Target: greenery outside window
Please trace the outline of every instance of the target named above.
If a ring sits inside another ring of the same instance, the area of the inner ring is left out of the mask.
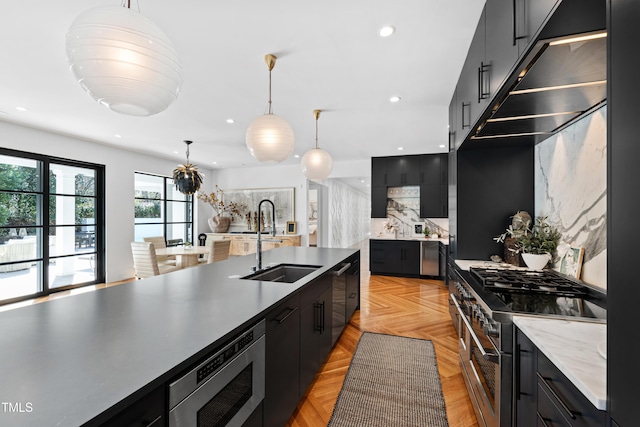
[[[104,166],[3,149],[0,149],[0,304],[46,295],[55,291],[104,282]]]
[[[142,241],[144,237],[163,236],[167,242],[193,243],[193,198],[176,191],[171,178],[136,172],[135,177],[135,199],[134,203],[135,213],[135,241]]]

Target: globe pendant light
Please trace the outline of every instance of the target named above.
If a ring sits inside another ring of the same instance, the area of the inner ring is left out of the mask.
[[[189,146],[193,141],[184,140],[185,144],[187,145],[187,149],[186,153],[187,161],[184,165],[179,165],[173,172],[173,182],[177,190],[183,194],[190,195],[198,191],[202,183],[202,174],[198,171],[196,166],[192,165],[189,161]]]
[[[126,6],[103,6],[90,9],[80,14],[71,25],[66,36],[66,52],[71,71],[83,89],[92,97],[106,107],[119,113],[136,116],[150,116],[165,110],[178,96],[182,83],[182,68],[177,54],[170,40],[158,26],[137,11],[131,9],[129,0]]]
[[[305,153],[302,158],[301,163],[301,167],[302,171],[306,177],[312,180],[323,180],[327,178],[332,171],[333,162],[330,154],[325,150],[318,148],[318,121],[321,110],[314,110],[314,116],[316,120],[316,138],[315,147]]]
[[[267,54],[265,59],[269,72],[269,90],[268,113],[257,118],[251,123],[246,132],[246,143],[247,147],[254,158],[261,162],[268,163],[278,163],[288,158],[293,151],[295,144],[294,134],[290,125],[283,119],[277,116],[272,113],[271,86],[271,72],[275,65],[277,57],[271,54]]]

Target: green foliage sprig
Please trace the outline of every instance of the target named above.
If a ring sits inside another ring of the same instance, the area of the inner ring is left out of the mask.
[[[548,218],[546,217],[536,217],[533,226],[528,220],[526,227],[516,232],[511,226],[501,235],[493,239],[499,243],[503,243],[507,237],[512,237],[516,239],[515,249],[509,249],[516,253],[544,254],[547,253],[554,255],[560,240],[561,234],[555,227],[548,223]]]

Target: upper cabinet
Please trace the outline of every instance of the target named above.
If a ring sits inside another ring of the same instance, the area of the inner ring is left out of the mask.
[[[386,158],[386,166],[387,186],[397,186],[418,185],[420,182],[420,156],[395,156]]]
[[[450,129],[452,141],[457,149],[470,134],[474,135],[481,125],[481,116],[497,101],[496,96],[512,74],[519,61],[527,51],[559,0],[487,0],[477,25],[450,107],[450,114],[453,118]]]
[[[420,218],[448,217],[448,154],[430,154],[428,155],[419,155],[380,157],[372,158],[371,216],[371,218],[385,218],[387,206],[387,187],[412,186],[420,186]]]

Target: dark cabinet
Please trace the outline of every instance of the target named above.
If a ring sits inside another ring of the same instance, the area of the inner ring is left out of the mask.
[[[347,271],[346,294],[346,298],[345,317],[347,323],[360,304],[360,262],[358,257],[351,260],[351,268]]]
[[[443,154],[433,154],[410,156],[398,156],[379,158],[372,158],[371,218],[386,218],[387,212],[387,193],[388,187],[399,186],[420,186],[420,218],[438,218],[447,217],[448,213],[448,153]]]
[[[475,126],[475,124],[481,113],[486,109],[487,103],[486,89],[482,85],[487,86],[488,67],[485,63],[485,26],[486,6],[481,15],[462,69],[458,85],[456,89],[459,112],[458,116],[460,119],[456,129],[459,134],[458,138],[461,144],[465,138]]]
[[[487,0],[486,4],[485,29],[485,62],[488,66],[487,75],[484,83],[486,84],[485,92],[489,93],[490,99],[502,85],[505,80],[516,63],[519,55],[518,46],[518,41],[516,33],[516,20],[514,20],[515,7],[518,0]],[[538,2],[538,0],[528,0],[527,3]]]
[[[596,427],[605,427],[606,413],[595,408],[591,403],[573,384],[531,341],[522,331],[515,327],[514,356],[514,426],[519,427],[539,426]]]
[[[370,240],[370,271],[374,274],[383,274],[418,277],[420,273],[420,242],[416,241],[378,240]]]
[[[295,409],[300,399],[300,299],[299,294],[295,294],[269,312],[266,317],[266,367],[264,413],[264,425],[268,427],[279,427],[285,425],[290,416]]]
[[[372,167],[371,182],[371,187],[383,187],[387,186],[387,157],[373,157],[371,160]]]
[[[558,0],[514,0],[515,7],[513,36],[517,43],[520,56],[526,51],[530,44],[535,38],[542,26],[554,10],[556,6],[560,1]]]
[[[525,427],[533,427],[537,426],[537,418],[536,414],[537,410],[537,380],[536,376],[537,368],[537,360],[536,347],[523,332],[515,327],[514,354],[514,406],[515,410],[514,417],[514,426]]]
[[[316,373],[331,349],[332,345],[332,280],[330,275],[326,274],[307,286],[302,292],[300,298],[301,311],[300,316],[300,391],[302,395],[312,381]]]
[[[165,388],[161,386],[147,394],[105,423],[100,425],[107,427],[136,426],[160,427],[165,425],[165,420],[163,416],[165,409]]]
[[[631,90],[637,83],[637,45],[629,41],[637,37],[640,12],[640,1],[612,0],[607,2],[609,22],[608,69],[608,78],[613,84],[608,85],[607,116],[608,198],[607,221],[607,302],[607,376],[609,408],[613,425],[621,427],[631,427],[638,424],[638,385],[640,381],[640,367],[637,362],[639,346],[636,340],[635,323],[637,319],[637,302],[640,298],[640,287],[632,285],[637,281],[637,274],[632,266],[637,262],[634,248],[638,239],[635,214],[639,205],[637,194],[640,171],[637,160],[640,156],[640,145],[634,142],[637,138],[637,90]]]
[[[420,218],[446,218],[448,215],[448,154],[437,154],[435,155],[427,155],[421,156],[421,174],[424,179],[421,180],[420,191]]]
[[[387,186],[371,186],[371,218],[386,218],[387,200]]]
[[[387,186],[399,186],[418,185],[420,182],[420,156],[394,156],[386,158]]]

